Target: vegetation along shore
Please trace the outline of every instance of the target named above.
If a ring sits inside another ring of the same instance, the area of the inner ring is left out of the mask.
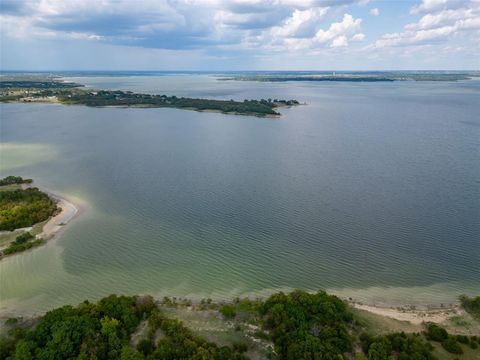
[[[0,339],[0,359],[233,359],[237,360],[256,359],[353,359],[357,360],[406,359],[479,359],[479,335],[455,334],[441,325],[432,322],[422,323],[420,328],[410,329],[401,321],[399,330],[386,321],[380,326],[378,321],[353,308],[339,298],[321,291],[314,293],[295,291],[291,293],[276,293],[265,299],[236,299],[231,302],[217,302],[207,299],[194,303],[188,299],[164,298],[158,301],[150,296],[108,296],[95,303],[85,301],[75,307],[68,305],[53,310],[37,318],[14,317],[3,320],[3,330]],[[472,320],[479,311],[480,297],[474,298],[462,297],[462,305]]]

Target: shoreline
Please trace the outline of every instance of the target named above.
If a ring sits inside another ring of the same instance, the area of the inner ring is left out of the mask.
[[[428,322],[432,322],[441,324],[456,316],[466,316],[467,314],[458,304],[435,308],[427,309],[415,309],[411,307],[393,307],[375,305],[351,300],[347,300],[347,302],[351,308],[368,312],[377,315],[395,320],[406,322],[415,325],[420,325]]]
[[[56,202],[57,206],[61,209],[59,213],[50,218],[47,222],[43,227],[41,232],[35,237],[41,238],[47,241],[51,239],[56,235],[70,222],[76,217],[80,214],[79,205],[69,201],[64,197],[52,192],[44,187],[38,186],[39,189],[44,192]]]

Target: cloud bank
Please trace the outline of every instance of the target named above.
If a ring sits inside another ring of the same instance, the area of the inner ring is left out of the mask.
[[[71,61],[71,66],[89,67],[91,54],[82,56],[78,50],[71,50],[76,43],[78,48],[98,52],[99,68],[112,63],[113,54],[123,54],[129,62],[115,61],[131,68],[158,67],[171,67],[176,64],[169,62],[177,56],[188,56],[191,60],[184,63],[186,67],[205,68],[207,63],[212,67],[231,68],[271,67],[312,68],[330,67],[334,64],[356,68],[391,67],[391,61],[420,55],[418,68],[430,63],[429,55],[436,52],[438,59],[457,67],[476,64],[471,57],[480,42],[480,0],[427,0],[396,3],[360,0],[150,0],[2,0],[0,12],[2,48],[1,63],[2,70],[17,64],[32,64],[27,55],[36,56],[38,61],[53,61],[47,51]],[[124,54],[128,49],[137,53],[137,66],[131,54]],[[456,64],[451,57],[453,48],[457,55]]]

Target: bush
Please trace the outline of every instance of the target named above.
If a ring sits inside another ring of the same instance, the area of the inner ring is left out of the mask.
[[[248,351],[249,346],[248,345],[246,342],[234,342],[232,346],[233,350],[239,353],[243,353],[247,351]]]
[[[447,351],[450,353],[459,355],[463,354],[463,351],[460,345],[455,339],[454,337],[449,336],[447,339],[442,342],[442,347]]]
[[[30,232],[26,232],[22,234],[21,234],[16,237],[15,244],[19,245],[24,243],[31,239],[35,238],[34,237]]]
[[[376,337],[372,337],[366,334],[361,334],[360,339],[363,351],[367,354],[369,360],[379,360],[396,358],[400,360],[418,359],[431,360],[435,359],[432,353],[433,348],[430,343],[424,341],[422,337],[418,334],[407,334],[403,333],[395,333]]]
[[[459,299],[460,299],[461,305],[464,309],[466,311],[472,315],[472,316],[478,320],[480,320],[480,296],[473,297],[471,298],[465,295],[461,295]]]
[[[12,317],[13,318],[9,318],[5,321],[5,325],[9,325],[10,326],[14,325],[18,323],[18,318]]]
[[[458,342],[463,344],[467,344],[467,346],[470,342],[470,340],[468,336],[462,335],[456,335],[455,337]]]
[[[146,356],[150,354],[154,351],[155,347],[153,342],[149,339],[141,339],[137,345],[137,350],[141,353]]]
[[[427,325],[426,334],[426,338],[431,341],[442,342],[448,338],[448,332],[443,328],[435,324],[431,323],[430,323],[428,324]]]
[[[225,304],[219,308],[219,312],[227,319],[233,319],[236,315],[236,309],[235,305],[231,304]]]

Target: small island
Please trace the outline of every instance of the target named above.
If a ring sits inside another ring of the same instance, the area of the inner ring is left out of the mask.
[[[75,213],[76,209],[73,205],[65,203],[64,199],[54,199],[51,195],[44,192],[35,187],[31,187],[33,179],[24,179],[18,176],[9,176],[0,180],[0,259],[6,256],[25,251],[32,248],[43,244],[58,231],[58,225],[55,224],[67,215],[70,218],[71,209],[67,209],[67,205],[73,208]]]
[[[9,80],[0,80],[0,102],[56,102],[68,105],[84,105],[94,107],[105,107],[109,106],[126,107],[159,108],[171,108],[202,111],[212,111],[227,114],[247,115],[263,117],[270,116],[276,117],[281,115],[276,109],[300,104],[297,100],[263,99],[259,100],[245,100],[241,101],[192,98],[162,95],[135,93],[129,91],[111,90],[97,90],[99,91],[81,89],[81,85],[73,83],[67,83],[56,80]]]

